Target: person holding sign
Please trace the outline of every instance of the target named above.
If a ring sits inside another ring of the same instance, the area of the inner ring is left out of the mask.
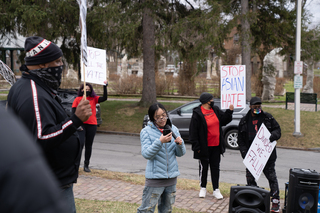
[[[250,147],[262,123],[265,125],[271,134],[269,140],[273,142],[281,138],[281,129],[278,123],[270,113],[264,112],[261,108],[261,99],[258,97],[253,97],[250,101],[250,109],[247,115],[242,118],[239,124],[238,131],[238,143],[240,151],[242,158],[245,158],[248,150]],[[271,191],[270,195],[271,197],[272,205],[271,212],[279,212],[280,203],[279,188],[278,182],[275,169],[275,162],[277,157],[276,152],[276,146],[270,156],[264,168],[263,172],[268,180]],[[246,173],[247,185],[252,186],[257,186],[255,179],[248,169],[246,169]]]
[[[88,100],[82,100],[71,117],[69,117],[61,104],[61,100],[56,93],[61,83],[61,78],[63,69],[62,52],[60,48],[52,42],[38,36],[31,36],[26,39],[24,48],[26,53],[25,62],[20,68],[23,72],[22,76],[11,88],[8,95],[8,105],[32,133],[36,142],[40,146],[47,161],[52,171],[59,182],[61,195],[67,204],[66,208],[68,212],[76,212],[73,191],[73,183],[77,182],[81,151],[81,144],[77,132],[77,128],[83,124],[92,114],[91,108]]]
[[[87,121],[83,123],[82,127],[78,131],[80,138],[82,142],[82,149],[84,144],[85,148],[85,152],[84,171],[87,172],[92,172],[89,168],[89,164],[92,152],[92,147],[94,139],[97,129],[96,105],[98,103],[99,103],[103,102],[107,100],[107,88],[108,84],[107,80],[104,81],[103,92],[104,90],[103,95],[102,97],[96,95],[96,94],[91,84],[87,83],[86,84],[86,99],[89,100],[91,106],[92,114]],[[84,84],[82,84],[79,89],[78,92],[78,97],[76,97],[72,105],[72,109],[74,113],[76,108],[79,104],[83,98],[84,92]]]
[[[209,164],[210,166],[211,176],[213,188],[213,196],[218,199],[222,199],[223,197],[219,189],[219,179],[221,154],[225,153],[225,144],[223,139],[222,130],[221,126],[227,125],[230,121],[231,123],[234,106],[230,105],[228,109],[224,112],[214,105],[213,95],[205,92],[201,94],[199,99],[201,103],[198,107],[194,108],[189,128],[189,140],[192,144],[192,149],[194,152],[194,158],[199,160],[199,172],[200,184],[201,188],[200,190],[199,197],[206,197],[206,190],[208,170]]]

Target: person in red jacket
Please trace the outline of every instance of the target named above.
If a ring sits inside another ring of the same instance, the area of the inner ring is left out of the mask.
[[[92,172],[89,168],[90,158],[91,158],[93,142],[97,129],[96,104],[99,103],[103,102],[108,99],[107,98],[107,87],[108,83],[106,79],[104,82],[103,91],[104,91],[102,97],[96,95],[93,88],[91,84],[87,83],[86,84],[86,99],[89,100],[91,106],[92,114],[87,121],[85,121],[80,129],[80,131],[78,131],[80,138],[82,142],[82,149],[84,144],[85,148],[85,152],[84,171],[87,172]],[[84,85],[82,84],[79,89],[78,92],[78,97],[76,97],[72,105],[72,108],[74,112],[76,108],[80,102],[83,98],[84,90]]]

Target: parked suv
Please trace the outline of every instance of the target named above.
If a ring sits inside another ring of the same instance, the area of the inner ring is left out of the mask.
[[[77,90],[75,89],[58,89],[58,95],[61,99],[62,101],[61,103],[65,110],[69,116],[72,114],[72,105],[74,100],[77,96]],[[102,122],[101,115],[101,113],[100,104],[96,104],[96,109],[97,125],[100,126]]]
[[[200,105],[200,100],[194,100],[168,112],[168,115],[173,124],[178,128],[182,138],[186,141],[188,141],[189,133],[189,125],[191,120],[192,114],[194,108]],[[245,116],[249,109],[249,105],[247,103],[245,108],[240,108],[234,109],[232,121],[227,125],[222,127],[223,134],[224,140],[225,138],[226,147],[230,149],[240,149],[237,143],[238,131],[238,125],[242,117]],[[145,114],[143,122],[143,126],[144,128],[149,120],[149,116]],[[220,107],[220,99],[214,99],[214,104]]]

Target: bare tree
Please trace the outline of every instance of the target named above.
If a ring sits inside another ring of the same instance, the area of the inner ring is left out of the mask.
[[[152,104],[156,102],[156,97],[155,74],[155,52],[154,48],[155,42],[155,26],[153,18],[151,12],[150,8],[148,8],[148,4],[144,4],[142,25],[143,25],[143,47],[142,45],[143,51],[143,84],[142,97],[140,101],[140,106],[147,106]],[[143,0],[143,3],[152,3],[152,1],[148,0]]]

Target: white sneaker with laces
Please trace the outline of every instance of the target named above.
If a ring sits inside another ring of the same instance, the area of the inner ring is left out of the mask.
[[[221,194],[219,189],[217,189],[213,191],[213,196],[217,199],[223,199],[223,198],[222,194]]]
[[[206,194],[206,188],[201,188],[200,190],[199,197],[201,198],[205,198]]]

